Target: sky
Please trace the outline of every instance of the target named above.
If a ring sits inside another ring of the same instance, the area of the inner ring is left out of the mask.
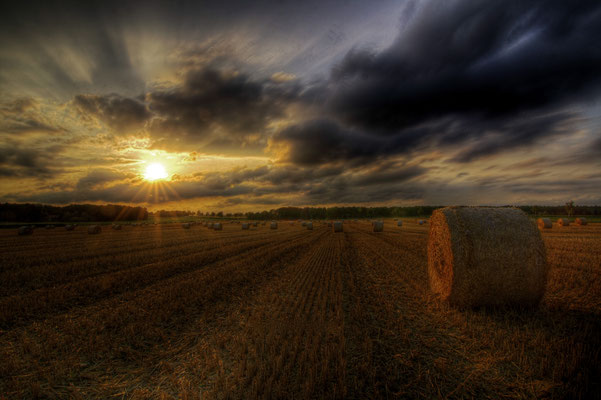
[[[571,200],[580,205],[601,204],[601,3],[597,1],[427,0],[385,1],[144,1],[7,2],[0,7],[0,202],[83,203],[122,203],[161,209],[248,211],[290,206],[381,205],[449,205],[562,204]],[[163,165],[168,177],[152,181],[144,178],[147,167],[157,163]]]

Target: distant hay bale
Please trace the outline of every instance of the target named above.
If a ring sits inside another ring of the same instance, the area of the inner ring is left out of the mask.
[[[569,226],[570,224],[570,222],[568,218],[559,218],[557,221],[558,225],[561,226]]]
[[[22,236],[25,235],[29,235],[33,234],[33,228],[30,226],[20,226],[18,230],[18,235]]]
[[[115,230],[122,230],[122,226],[118,224],[114,224],[113,226],[112,224],[112,229]]]
[[[191,226],[190,223],[182,223],[182,228],[185,229],[190,229]]]
[[[242,230],[248,230],[249,228],[249,224],[247,223],[242,223],[241,226]]]
[[[582,217],[580,217],[575,219],[575,224],[583,226],[583,225],[587,225],[587,221],[586,218]]]
[[[538,218],[537,220],[537,224],[540,230],[541,229],[551,229],[552,227],[552,221],[548,218]]]
[[[402,226],[402,220],[398,220],[397,222],[397,226],[400,227]]]
[[[45,228],[48,229],[53,229],[56,227],[53,225],[46,225]]]
[[[307,229],[309,230],[313,230],[313,223],[311,222],[307,222],[306,225]]]
[[[428,242],[428,271],[431,290],[453,305],[461,307],[494,306],[507,305],[530,306],[538,304],[544,293],[549,269],[546,260],[545,247],[539,230],[522,210],[510,208],[457,207],[447,207],[433,211]]]
[[[66,225],[65,228],[66,231],[73,231],[75,229],[75,225],[74,225],[68,224],[70,225]]]
[[[98,225],[90,225],[88,228],[88,234],[100,234],[101,232],[101,227]]]
[[[300,224],[304,227],[306,227],[307,223],[308,222],[304,221]]]
[[[343,223],[340,221],[335,221],[333,224],[334,233],[335,232],[343,232]],[[331,222],[329,225],[332,226]]]
[[[214,225],[213,223],[208,223],[207,227],[210,229],[212,229]]]
[[[374,221],[373,224],[373,231],[376,232],[382,232],[383,230],[383,221]]]
[[[216,230],[222,230],[222,224],[220,223],[214,223],[213,225],[213,229]]]
[[[278,223],[276,222],[271,222],[270,227],[270,229],[277,229],[278,227]]]
[[[421,225],[425,224],[426,221],[424,220],[420,220],[419,219],[418,224]]]

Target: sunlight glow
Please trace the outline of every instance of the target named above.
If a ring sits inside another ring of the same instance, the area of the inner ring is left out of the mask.
[[[144,178],[149,181],[153,181],[169,177],[163,165],[159,163],[153,163],[147,166],[144,174]]]

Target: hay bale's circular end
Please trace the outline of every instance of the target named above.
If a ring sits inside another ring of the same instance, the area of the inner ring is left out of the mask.
[[[428,245],[428,271],[431,289],[454,306],[465,307],[512,305],[521,306],[532,306],[538,304],[544,294],[549,268],[546,261],[546,252],[539,230],[522,210],[510,208],[460,207],[448,207],[435,210],[431,218]]]
[[[191,225],[188,223],[182,223],[182,228],[185,229],[190,229]]]
[[[309,230],[313,230],[313,223],[311,222],[307,222],[306,227]]]
[[[587,225],[588,222],[587,222],[586,218],[582,217],[580,217],[575,219],[575,224],[583,226],[583,225]]]
[[[400,227],[402,227],[402,220],[398,220],[397,222],[397,226]]]
[[[214,223],[213,225],[213,229],[215,230],[219,230],[219,231],[223,229],[221,223]]]
[[[537,220],[537,224],[540,230],[541,229],[551,229],[552,227],[552,221],[548,218],[538,218]]]
[[[558,225],[561,226],[569,226],[570,222],[568,218],[559,218],[557,221]]]
[[[75,225],[66,225],[65,228],[66,231],[71,231],[75,229]]]
[[[101,227],[98,225],[92,225],[88,227],[88,234],[100,234],[101,232]]]
[[[242,230],[248,230],[249,228],[249,224],[247,223],[242,223],[241,226]]]
[[[277,229],[278,227],[278,226],[277,222],[271,222],[270,225],[270,229]]]

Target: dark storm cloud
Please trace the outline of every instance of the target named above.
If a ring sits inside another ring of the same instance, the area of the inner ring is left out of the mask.
[[[195,142],[220,129],[226,137],[241,137],[252,134],[262,134],[269,122],[275,118],[283,116],[283,108],[294,98],[294,94],[284,89],[284,85],[278,85],[265,81],[256,80],[244,73],[221,71],[209,67],[188,72],[182,85],[171,89],[151,92],[147,97],[149,108],[154,117],[149,129],[155,139],[173,138],[185,142]]]
[[[598,1],[558,2],[499,1],[435,1],[418,3],[394,44],[382,52],[354,49],[333,69],[331,83],[327,86],[329,111],[336,118],[373,135],[399,138],[411,145],[433,137],[440,143],[459,142],[496,131],[504,138],[484,143],[466,152],[459,160],[464,161],[510,148],[527,145],[544,136],[556,133],[555,126],[573,115],[561,110],[569,105],[586,102],[598,96],[601,79],[601,47],[597,44],[601,34],[601,5]],[[437,129],[423,131],[424,136],[415,137],[415,127],[436,122],[443,122]]]
[[[150,116],[150,114],[143,103],[135,99],[123,97],[115,93],[110,95],[76,95],[73,101],[74,104],[84,116],[92,116],[104,123],[117,133],[128,133],[142,128]]]
[[[311,121],[291,126],[280,132],[272,139],[276,145],[284,143],[288,148],[287,160],[297,164],[309,165],[329,163],[339,161],[343,161],[374,156],[384,151],[385,141],[375,139],[366,135],[346,130],[335,122],[323,119]]]
[[[560,112],[547,115],[529,115],[519,118],[506,118],[502,121],[498,121],[492,131],[487,122],[483,127],[476,122],[472,122],[470,129],[465,129],[466,134],[471,131],[471,137],[478,137],[475,133],[480,132],[481,138],[477,144],[468,147],[460,152],[453,160],[457,162],[468,162],[478,158],[514,148],[519,148],[534,144],[541,138],[549,138],[556,135],[570,135],[574,126],[571,120],[576,119],[574,114],[569,112]]]
[[[33,177],[43,179],[51,177],[61,171],[52,167],[56,153],[35,149],[23,148],[16,144],[8,143],[0,146],[0,176],[17,178],[22,177]]]

